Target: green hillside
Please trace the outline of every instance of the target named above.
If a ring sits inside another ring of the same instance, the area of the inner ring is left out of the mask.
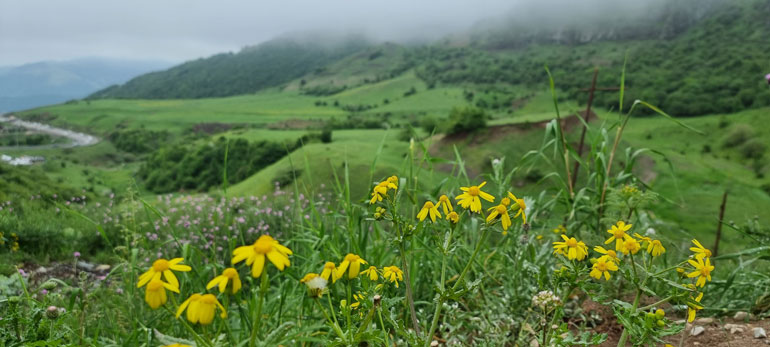
[[[189,99],[247,94],[272,87],[308,95],[328,98],[348,106],[347,112],[391,112],[408,111],[384,104],[386,99],[398,98],[411,88],[430,90],[440,86],[467,90],[463,97],[475,105],[495,113],[508,112],[511,106],[530,96],[529,90],[540,85],[545,78],[543,64],[549,65],[560,88],[566,91],[564,97],[571,100],[585,101],[586,77],[596,67],[600,68],[599,86],[614,86],[626,56],[628,58],[628,99],[644,99],[665,109],[673,115],[686,116],[733,112],[770,105],[770,94],[762,78],[770,69],[766,54],[770,47],[770,24],[765,20],[770,14],[770,3],[756,0],[715,1],[707,5],[690,1],[673,4],[640,20],[623,23],[623,16],[582,26],[559,22],[551,29],[533,25],[527,29],[500,19],[492,29],[472,31],[464,38],[452,38],[424,45],[374,44],[359,40],[322,44],[306,39],[281,39],[248,48],[236,54],[223,54],[186,63],[168,70],[141,76],[121,86],[112,87],[96,93],[90,98],[153,99]],[[352,90],[366,85],[377,88],[402,87],[360,100]],[[607,93],[597,95],[596,104],[606,108],[616,107],[616,98]],[[411,70],[422,82],[405,82]],[[703,5],[698,11],[690,11],[697,4]]]
[[[336,42],[314,38],[300,39],[280,38],[255,46],[247,47],[236,53],[223,53],[206,58],[188,62],[164,71],[151,73],[137,77],[122,85],[110,87],[92,94],[89,98],[150,99],[196,98],[229,96],[252,93],[265,88],[280,85],[357,51],[367,44],[361,39],[353,39]]]

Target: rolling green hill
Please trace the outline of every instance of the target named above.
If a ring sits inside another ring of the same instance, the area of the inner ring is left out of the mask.
[[[257,45],[244,48],[239,53],[224,53],[182,64],[164,71],[151,73],[137,77],[120,86],[112,86],[92,94],[89,98],[150,99],[195,98],[228,96],[252,93],[265,88],[280,85],[357,51],[367,44],[362,39],[348,39],[340,41],[309,38],[298,39],[290,38],[280,38]]]
[[[91,99],[186,99],[229,96],[252,93],[267,88],[276,88],[312,96],[327,97],[349,106],[348,112],[395,112],[404,110],[382,105],[413,87],[430,90],[439,86],[470,90],[464,97],[477,106],[493,112],[507,112],[513,104],[532,95],[528,91],[545,80],[544,64],[551,68],[558,86],[566,91],[564,98],[585,101],[586,76],[596,67],[600,68],[599,86],[613,86],[627,56],[629,99],[644,99],[665,109],[673,115],[686,116],[733,112],[770,105],[770,92],[762,78],[770,69],[766,54],[770,49],[770,23],[770,3],[762,0],[721,1],[714,0],[705,5],[691,1],[670,3],[665,8],[626,25],[619,24],[626,14],[580,26],[554,22],[552,28],[533,25],[526,29],[500,18],[491,29],[471,31],[465,38],[455,37],[425,45],[375,44],[361,40],[332,41],[325,45],[323,40],[281,39],[247,48],[236,54],[223,54],[186,63],[168,70],[141,76],[121,86],[114,86],[94,94]],[[412,70],[421,83],[413,82],[369,99],[358,99],[350,90],[366,85],[376,88],[388,88],[383,82],[403,83]],[[616,107],[617,98],[607,93],[597,95],[596,104],[608,108]]]

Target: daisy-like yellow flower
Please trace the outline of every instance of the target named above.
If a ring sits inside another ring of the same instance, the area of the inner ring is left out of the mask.
[[[395,284],[396,288],[400,287],[398,281],[403,281],[403,271],[396,266],[387,266],[383,268],[383,277],[390,282]]]
[[[561,236],[564,241],[563,242],[559,241],[553,242],[555,251],[555,253],[564,255],[570,260],[578,259],[576,260],[581,261],[586,257],[588,252],[585,243],[581,241],[577,241],[575,237],[569,238],[563,234]]]
[[[553,229],[552,228],[552,232],[559,234],[564,233],[568,232],[567,231],[565,226],[560,224],[559,226]]]
[[[213,279],[207,284],[206,289],[210,289],[218,285],[220,293],[225,293],[228,288],[229,288],[228,294],[235,294],[241,289],[242,285],[238,272],[233,268],[226,268],[221,275],[218,276]]]
[[[387,187],[383,187],[379,185],[378,185],[376,186],[375,186],[371,195],[372,196],[369,203],[372,204],[379,202],[383,200],[383,196],[387,194]]]
[[[526,205],[524,200],[516,197],[513,193],[509,192],[508,191],[508,195],[511,200],[515,203],[512,207],[511,205],[511,210],[514,211],[519,210],[513,218],[518,218],[521,214],[522,218],[522,222],[526,224],[526,216],[525,212],[526,208]]]
[[[361,272],[361,275],[367,276],[371,281],[377,281],[379,277],[378,269],[374,266],[370,266],[369,268]]]
[[[391,189],[397,190],[398,188],[398,177],[394,175],[392,176],[391,176],[386,180],[388,183],[388,188]]]
[[[599,246],[595,246],[593,250],[599,253],[609,257],[611,260],[615,262],[619,262],[620,260],[615,250],[609,249],[604,249],[603,247]]]
[[[597,261],[593,265],[592,269],[589,275],[596,279],[601,279],[602,275],[604,275],[605,279],[608,280],[611,278],[609,271],[618,271],[618,267],[612,260],[610,257],[605,255],[597,259]]]
[[[191,271],[191,266],[178,264],[183,261],[183,258],[175,258],[170,261],[162,258],[155,261],[150,269],[141,275],[137,284],[138,289],[149,282],[153,279],[161,279],[161,275],[170,285],[176,288],[179,288],[179,282],[177,278],[171,270],[183,272]]]
[[[632,254],[636,254],[641,249],[641,245],[639,243],[635,238],[628,236],[627,235],[623,241],[622,241],[620,250],[619,251],[627,256],[630,252]]]
[[[480,213],[482,207],[480,198],[481,198],[490,202],[494,202],[495,198],[491,195],[487,193],[482,191],[481,189],[487,182],[482,182],[479,186],[463,187],[459,188],[465,193],[459,195],[454,199],[459,200],[458,204],[465,209],[469,209],[473,212]]]
[[[711,257],[712,254],[710,250],[704,247],[703,246],[698,240],[694,239],[693,238],[692,242],[697,247],[691,247],[690,250],[694,252],[695,252],[695,258]]]
[[[354,279],[359,275],[360,271],[360,266],[363,264],[367,264],[367,262],[359,256],[351,253],[348,253],[340,264],[338,271],[340,278],[347,271],[348,275],[348,279]]]
[[[508,213],[508,209],[506,205],[501,204],[487,209],[492,212],[490,212],[486,219],[487,223],[492,222],[496,217],[500,216],[502,226],[503,230],[507,230],[511,224],[511,219]]]
[[[611,229],[606,231],[612,235],[610,238],[605,241],[605,244],[609,244],[615,241],[616,245],[615,247],[616,251],[620,251],[622,247],[624,239],[628,236],[626,232],[632,227],[632,224],[627,224],[623,221],[618,221],[616,225],[613,225]]]
[[[634,235],[633,236],[638,239],[640,243],[648,245],[653,241],[650,237],[640,235],[639,233],[634,233]]]
[[[694,300],[694,302],[689,302],[689,300],[687,304],[688,308],[688,322],[693,322],[695,318],[697,311],[703,309],[703,305],[700,304],[703,295],[702,291]]]
[[[431,222],[435,222],[437,217],[441,219],[441,215],[436,205],[435,205],[430,201],[426,201],[424,205],[417,215],[417,217],[420,221],[424,221],[426,217],[430,216]]]
[[[326,262],[320,276],[321,277],[328,281],[331,280],[333,284],[334,283],[340,278],[341,278],[342,274],[341,272],[337,270],[336,264],[332,262]]]
[[[224,319],[228,316],[225,309],[213,294],[193,294],[179,306],[176,312],[177,319],[186,309],[186,317],[188,321],[194,324],[199,323],[202,325],[208,325],[212,323],[217,307],[221,310],[220,317]]]
[[[265,258],[269,259],[274,265],[277,268],[281,271],[286,267],[291,266],[288,256],[294,253],[288,248],[279,244],[279,242],[268,235],[261,235],[253,245],[243,246],[236,248],[233,252],[232,264],[236,264],[245,260],[246,266],[252,266],[252,275],[255,279],[260,277],[265,267]]]
[[[689,258],[688,263],[694,267],[696,271],[691,272],[686,275],[690,278],[698,277],[696,284],[697,286],[701,287],[705,286],[706,280],[711,281],[711,277],[710,273],[716,268],[710,264],[710,258],[706,257],[704,263],[704,257],[696,257],[697,262]]]
[[[659,240],[652,240],[652,241],[648,243],[647,250],[648,253],[655,257],[659,256],[665,253],[666,251],[662,244]]]
[[[178,287],[173,286],[168,283],[164,282],[159,279],[151,279],[147,285],[145,289],[145,301],[152,309],[156,309],[163,305],[167,302],[167,295],[165,290],[167,289],[175,293],[179,293]]]
[[[446,215],[446,219],[451,221],[451,222],[456,224],[459,220],[459,215],[457,214],[458,213],[453,211]]]
[[[442,207],[443,209],[444,214],[447,215],[454,210],[450,199],[445,195],[441,195],[439,198],[438,205]]]

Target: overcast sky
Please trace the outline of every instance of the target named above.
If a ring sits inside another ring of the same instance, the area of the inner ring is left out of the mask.
[[[430,38],[468,28],[479,20],[497,15],[509,9],[512,0],[446,0],[442,1],[406,0],[373,1],[357,0],[296,0],[292,1],[230,0],[205,1],[195,0],[78,0],[69,1],[48,0],[0,0],[0,65],[13,65],[44,60],[60,60],[94,56],[175,61],[182,61],[227,51],[237,51],[243,46],[258,43],[288,32],[326,30],[363,32],[381,39]]]

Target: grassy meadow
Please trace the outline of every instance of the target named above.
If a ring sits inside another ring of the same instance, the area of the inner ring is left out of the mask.
[[[304,94],[294,85],[236,97],[168,100],[91,100],[33,109],[15,115],[101,136],[102,141],[94,146],[65,149],[10,149],[9,155],[46,155],[46,163],[28,168],[4,168],[5,184],[17,188],[0,209],[4,263],[0,285],[10,293],[1,299],[0,339],[16,345],[38,340],[61,345],[139,346],[406,345],[608,345],[681,343],[688,315],[730,315],[743,310],[767,316],[766,235],[770,198],[763,153],[770,144],[762,121],[769,108],[680,119],[684,126],[660,115],[627,115],[599,107],[589,124],[576,185],[570,185],[582,123],[573,116],[584,107],[575,101],[559,102],[559,123],[551,91],[522,92],[513,106],[483,112],[482,127],[458,128],[474,110],[467,94],[485,95],[480,86],[429,86],[410,71],[394,78],[358,85],[324,97]],[[191,184],[214,177],[216,184],[159,193],[146,187],[148,181]],[[722,193],[729,191],[719,255],[712,255]],[[591,306],[612,306],[612,312],[597,313]],[[253,162],[252,151],[271,160]],[[110,265],[96,270],[90,262]]]

